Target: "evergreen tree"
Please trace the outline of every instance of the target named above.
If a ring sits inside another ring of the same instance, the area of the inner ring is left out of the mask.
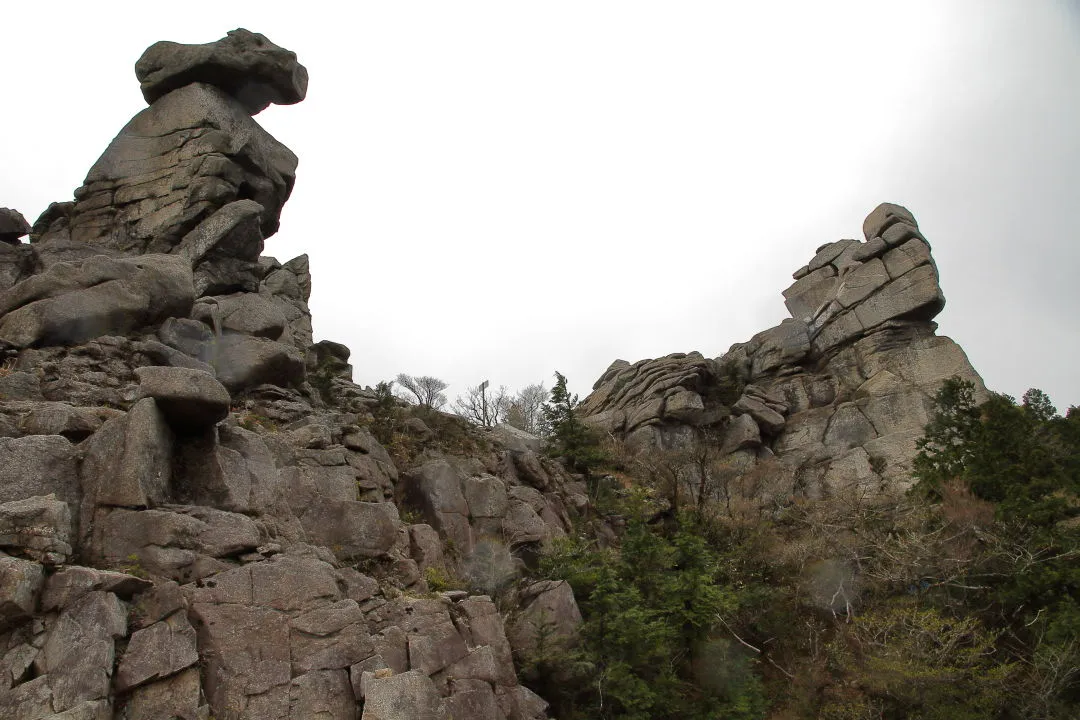
[[[594,434],[576,415],[579,402],[577,394],[571,395],[567,388],[567,380],[561,373],[555,372],[556,383],[550,393],[549,401],[541,407],[541,422],[543,433],[549,440],[549,453],[554,456],[565,458],[571,469],[588,475],[590,469],[602,462],[604,455]]]

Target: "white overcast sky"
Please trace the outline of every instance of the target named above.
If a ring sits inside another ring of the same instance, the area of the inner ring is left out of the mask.
[[[265,252],[284,260],[308,252],[314,277],[312,300],[316,336],[349,345],[358,383],[371,384],[401,372],[437,375],[451,383],[450,398],[484,379],[515,388],[563,372],[582,397],[610,362],[695,350],[712,357],[787,317],[780,293],[820,244],[861,234],[861,219],[881,200],[911,208],[934,249],[947,301],[938,330],[960,342],[991,388],[1018,396],[1031,385],[1045,389],[1060,408],[1079,403],[1080,236],[1080,7],[1069,0],[929,0],[922,2],[591,2],[587,0],[532,2],[51,2],[41,0],[4,7],[0,206],[15,207],[32,222],[50,201],[67,200],[123,123],[145,106],[132,68],[153,41],[209,42],[243,26],[297,52],[312,78],[306,102],[264,111],[258,121],[300,157],[296,189]]]

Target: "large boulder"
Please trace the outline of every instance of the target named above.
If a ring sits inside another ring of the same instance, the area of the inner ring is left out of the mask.
[[[378,676],[373,673],[366,673],[362,681],[364,705],[362,720],[448,720],[435,685],[429,677],[420,671],[414,670],[397,675],[386,675]]]
[[[277,231],[279,213],[291,190],[297,163],[295,155],[258,125],[239,101],[213,85],[193,83],[172,91],[135,116],[118,135],[88,173],[83,186],[77,189],[67,231],[72,242],[87,243],[125,254],[172,251],[204,221],[238,200],[251,200],[263,208],[258,224],[263,239]],[[244,260],[256,262],[259,241],[240,243],[249,251]]]
[[[564,581],[540,581],[525,587],[521,592],[521,610],[508,628],[507,635],[515,653],[522,657],[533,653],[541,637],[548,643],[566,648],[576,645],[583,620],[570,585]]]
[[[63,564],[72,553],[72,524],[71,511],[68,503],[58,500],[54,494],[0,504],[0,548],[6,553],[26,557],[35,561],[52,565]]]
[[[420,510],[427,522],[439,531],[440,535],[453,543],[455,551],[464,554],[470,553],[473,546],[473,535],[469,520],[470,509],[462,488],[462,478],[459,472],[445,460],[432,460],[404,475],[404,490],[407,501]]]
[[[229,415],[231,398],[224,386],[208,373],[186,368],[152,366],[135,369],[140,383],[140,396],[153,398],[170,425],[178,432],[195,432],[214,425]]]
[[[195,299],[190,266],[183,259],[166,255],[148,255],[137,258],[119,259],[98,255],[79,263],[57,263],[42,273],[26,279],[0,295],[0,339],[18,348],[47,345],[75,345],[103,335],[123,335],[131,331],[175,316],[182,317],[189,313]]]
[[[615,361],[593,386],[593,392],[580,404],[579,413],[593,426],[605,432],[630,433],[639,428],[660,424],[667,421],[680,422],[699,422],[705,417],[705,405],[700,392],[715,381],[716,365],[697,352],[672,354],[662,358],[645,360],[632,364],[619,360]]]
[[[135,69],[144,97],[149,104],[176,89],[195,82],[207,83],[220,88],[241,102],[248,112],[255,114],[271,104],[296,104],[305,98],[308,81],[307,69],[297,62],[296,54],[272,43],[264,36],[241,28],[228,32],[225,38],[207,44],[184,44],[167,41],[157,42],[145,51],[136,64]]]
[[[195,664],[199,659],[196,644],[196,633],[183,612],[178,612],[133,634],[117,669],[115,687],[118,692],[125,692],[136,686],[169,676]]]
[[[231,392],[238,393],[262,384],[268,384],[286,387],[300,385],[305,377],[305,360],[295,347],[260,337],[254,337],[237,333],[227,333],[220,338],[215,346],[212,364],[216,371],[218,380]]]
[[[13,622],[27,618],[33,615],[37,609],[38,600],[45,583],[44,569],[40,564],[19,558],[0,556],[0,631]]]
[[[67,710],[87,701],[94,701],[108,697],[115,661],[115,641],[127,635],[127,613],[125,607],[114,594],[102,591],[91,591],[63,610],[59,617],[51,626],[40,654],[35,663],[42,675],[47,677],[52,694],[53,709],[57,712]]]
[[[18,438],[0,438],[0,502],[4,502],[54,494],[61,500],[70,503],[78,503],[80,495],[76,447],[66,438],[58,435],[30,435]]]
[[[150,507],[167,502],[171,494],[170,488],[172,475],[173,433],[153,398],[143,398],[127,414],[109,421],[87,442],[82,469],[82,484],[85,497],[83,523],[88,520],[88,513],[98,506]]]
[[[22,214],[15,210],[7,208],[0,208],[0,242],[4,243],[15,244],[19,243],[20,238],[30,233],[31,227]]]

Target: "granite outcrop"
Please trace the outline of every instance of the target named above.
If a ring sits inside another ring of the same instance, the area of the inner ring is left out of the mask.
[[[252,118],[269,104],[303,101],[308,75],[294,54],[242,28],[204,46],[157,42],[138,61],[135,71],[148,106],[123,127],[68,202],[53,203],[32,227],[15,211],[0,210],[0,716],[33,719],[280,718],[542,720],[548,704],[517,681],[517,648],[530,643],[530,627],[514,621],[519,607],[542,601],[514,594],[523,558],[566,531],[585,499],[580,483],[513,433],[471,429],[451,417],[407,418],[405,409],[353,383],[347,346],[313,337],[308,301],[312,284],[307,255],[283,262],[262,254],[294,183],[297,158]],[[566,587],[557,595],[569,635],[581,618]]]
[[[863,225],[864,240],[846,239],[819,246],[811,260],[793,274],[794,283],[782,293],[791,317],[712,359],[695,352],[636,362],[614,361],[582,404],[582,413],[600,430],[648,446],[670,448],[701,440],[716,445],[737,473],[746,473],[766,461],[788,470],[789,494],[817,496],[843,489],[871,489],[908,483],[916,443],[929,419],[934,394],[946,379],[956,376],[973,382],[982,397],[987,391],[960,346],[937,333],[933,320],[945,304],[930,246],[909,209],[886,202],[870,212]]]

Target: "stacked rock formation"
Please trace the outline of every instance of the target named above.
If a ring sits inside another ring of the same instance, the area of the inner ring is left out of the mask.
[[[930,247],[909,210],[887,202],[875,209],[863,222],[865,241],[843,240],[821,246],[808,264],[794,273],[795,283],[782,293],[792,317],[711,360],[695,352],[635,363],[616,361],[595,384],[581,408],[594,426],[643,442],[672,447],[689,441],[703,430],[712,435],[733,466],[746,471],[762,460],[776,460],[791,469],[792,491],[816,495],[841,488],[907,483],[916,442],[929,418],[933,396],[944,380],[956,375],[975,383],[980,394],[986,390],[960,347],[948,338],[935,335],[933,319],[945,305]]]
[[[530,720],[545,717],[546,703],[516,681],[514,654],[535,639],[534,617],[550,606],[566,609],[563,637],[572,638],[577,610],[567,585],[539,584],[521,595],[522,619],[508,624],[488,595],[519,571],[509,551],[527,551],[570,528],[570,516],[586,501],[583,489],[518,437],[496,433],[469,459],[432,448],[414,459],[393,458],[369,431],[378,397],[352,383],[348,347],[327,341],[314,344],[307,300],[312,284],[305,255],[285,263],[260,255],[292,186],[297,159],[250,117],[271,102],[296,103],[304,97],[307,75],[295,55],[244,29],[212,44],[192,46],[158,42],[137,62],[136,71],[149,106],[122,129],[69,203],[53,204],[32,227],[30,244],[17,243],[28,227],[10,212],[0,213],[0,413],[0,717],[38,719],[277,718]],[[427,569],[475,577],[472,591],[429,593]],[[398,434],[430,432],[416,418]],[[402,522],[401,503],[410,505],[410,522]]]

